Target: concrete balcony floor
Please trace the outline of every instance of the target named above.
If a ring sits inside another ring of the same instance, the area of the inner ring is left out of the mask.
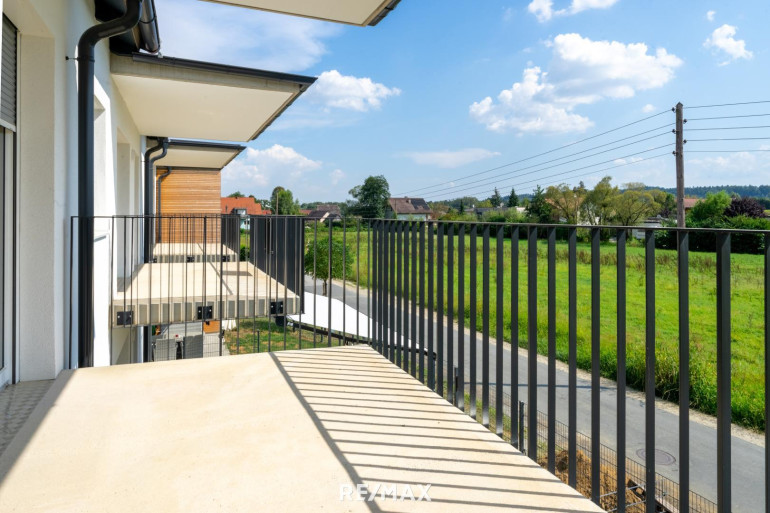
[[[53,384],[0,459],[0,511],[127,511],[201,512],[222,511],[267,511],[290,512],[335,511],[484,511],[505,508],[512,511],[599,512],[596,506],[365,345],[65,371]],[[429,484],[430,502],[394,501],[390,495],[370,501],[339,500],[341,487],[353,487],[365,482],[372,491],[379,483],[396,487],[400,496],[408,484],[418,497],[422,486]]]

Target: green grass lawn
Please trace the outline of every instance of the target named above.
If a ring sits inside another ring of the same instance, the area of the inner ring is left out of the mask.
[[[224,340],[231,354],[246,354],[282,350],[305,349],[314,347],[314,333],[305,329],[301,330],[290,327],[286,328],[286,344],[284,348],[284,328],[265,318],[255,319],[243,319],[238,322],[238,329],[226,330]],[[327,347],[328,339],[324,334],[317,332],[315,338],[315,347]],[[340,344],[340,338],[332,337],[332,345],[336,346]]]
[[[762,429],[764,422],[764,272],[762,256],[737,254],[731,259],[732,333],[732,405],[734,421],[751,428]],[[690,326],[691,406],[705,413],[716,414],[716,260],[713,254],[692,252],[690,256]],[[656,327],[656,394],[671,401],[678,401],[678,292],[676,251],[658,249],[656,253]],[[629,240],[627,251],[627,377],[629,385],[640,390],[644,390],[645,348],[645,286],[644,250],[638,242]],[[617,303],[616,245],[609,243],[600,247],[600,290],[601,372],[606,378],[616,379]],[[590,370],[591,324],[591,299],[590,246],[581,242],[578,246],[577,281],[577,344],[578,366]],[[482,264],[482,240],[479,236],[477,253],[478,263],[475,269],[470,269],[470,240],[465,238],[465,298],[464,313],[467,327],[470,314],[469,293],[471,272],[477,272],[477,326],[482,326],[482,275],[487,269],[490,276],[490,331],[496,333],[496,277],[499,269],[495,260],[496,240],[490,240],[490,265],[486,269]],[[556,322],[557,358],[566,361],[568,354],[568,285],[567,244],[558,241],[556,272]],[[538,249],[538,317],[537,322],[538,352],[547,354],[547,247],[542,240]],[[516,324],[520,346],[527,346],[527,274],[526,241],[519,244],[519,310]],[[508,238],[504,241],[503,282],[503,327],[505,341],[511,341],[511,242]],[[360,284],[367,287],[367,232],[361,231],[361,244],[357,249],[355,228],[348,228],[346,235],[350,257],[360,259]],[[457,277],[458,271],[457,239],[455,239],[455,299],[452,307],[457,319],[458,305]],[[444,266],[444,290],[448,289],[446,247],[445,243]],[[335,228],[334,237],[342,239],[342,229]],[[356,281],[356,265],[349,281]],[[427,280],[427,272],[418,278]],[[444,294],[445,309],[449,308]]]

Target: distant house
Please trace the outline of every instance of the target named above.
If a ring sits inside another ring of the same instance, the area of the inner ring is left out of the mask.
[[[703,201],[699,198],[685,198],[683,199],[685,212],[690,211],[695,205],[701,201]]]
[[[386,213],[386,217],[393,219],[406,220],[426,220],[430,219],[433,213],[425,200],[421,198],[411,198],[405,197],[403,198],[388,198],[388,205]]]
[[[260,215],[265,215],[269,212],[262,209],[261,204],[255,201],[254,198],[248,197],[233,198],[231,197],[221,197],[221,213],[224,215],[231,214],[235,214],[243,216]]]
[[[316,208],[308,213],[306,217],[309,220],[316,220],[321,222],[329,220],[333,222],[340,221],[343,219],[339,205],[329,204],[318,204]]]

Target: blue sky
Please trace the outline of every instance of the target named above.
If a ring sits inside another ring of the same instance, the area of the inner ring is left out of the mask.
[[[765,25],[770,16],[770,2],[759,0],[725,2],[642,0],[402,0],[397,9],[376,27],[354,27],[190,0],[156,0],[164,54],[321,77],[315,85],[223,172],[223,195],[236,190],[266,198],[277,184],[290,188],[301,201],[347,200],[348,190],[373,174],[385,174],[393,193],[423,196],[431,200],[470,194],[486,198],[497,185],[505,195],[514,184],[521,194],[541,185],[584,182],[590,186],[609,173],[619,185],[631,181],[669,187],[674,185],[674,161],[671,153],[674,137],[664,125],[674,122],[673,113],[665,112],[681,100],[688,118],[770,113],[770,103],[696,109],[687,106],[770,100],[770,38]],[[770,137],[770,129],[691,131],[687,129],[770,125],[770,117],[695,120],[686,125],[686,180],[688,185],[770,183],[770,153],[739,151],[770,148],[770,140],[694,141],[699,138]],[[484,172],[659,113],[657,117],[568,148],[491,172]],[[717,153],[699,153],[695,150],[721,150]]]

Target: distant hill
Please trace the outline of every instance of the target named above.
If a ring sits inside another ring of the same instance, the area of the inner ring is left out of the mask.
[[[713,193],[725,191],[729,194],[736,194],[742,197],[770,198],[770,185],[747,186],[743,185],[722,185],[718,186],[707,186],[685,187],[685,195],[690,197],[705,198],[707,193]],[[672,194],[676,193],[676,188],[661,188],[648,185],[647,189],[661,189]]]

